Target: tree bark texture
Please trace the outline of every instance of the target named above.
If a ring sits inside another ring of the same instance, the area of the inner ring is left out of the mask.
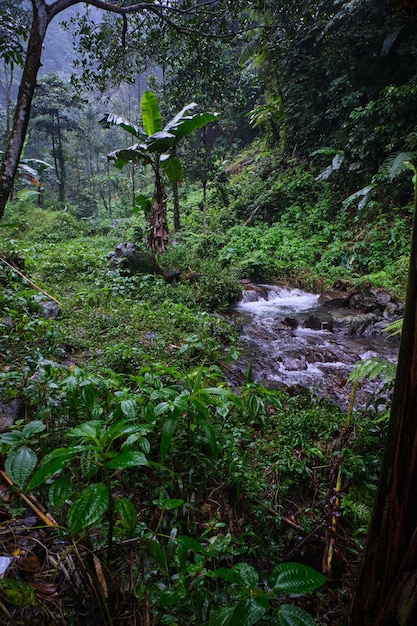
[[[17,104],[13,123],[0,172],[0,220],[3,216],[6,204],[12,189],[20,158],[23,147],[29,121],[32,101],[36,86],[37,76],[41,63],[42,47],[48,23],[48,17],[47,6],[42,2],[36,0],[32,2],[33,8],[33,19],[28,44],[25,63],[18,95]]]
[[[360,574],[348,622],[349,626],[412,626],[417,624],[417,224],[415,203],[407,293],[397,373],[389,426],[380,479]]]
[[[166,194],[160,176],[158,168],[155,172],[156,180],[154,195],[152,199],[151,209],[149,219],[150,220],[148,238],[148,244],[152,250],[160,254],[162,254],[166,252],[169,236],[169,232],[167,220],[167,211]]]

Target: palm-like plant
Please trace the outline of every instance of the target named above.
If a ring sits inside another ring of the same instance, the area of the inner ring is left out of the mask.
[[[155,180],[154,194],[150,203],[148,243],[153,250],[160,253],[165,252],[168,240],[169,231],[167,221],[166,196],[162,173],[166,175],[170,182],[174,183],[182,180],[183,176],[181,164],[178,158],[173,154],[173,150],[180,140],[218,118],[219,113],[190,113],[198,105],[194,102],[187,105],[172,119],[163,128],[161,115],[156,95],[152,92],[146,91],[142,98],[142,119],[143,129],[128,121],[114,114],[106,114],[99,122],[107,128],[116,125],[121,127],[139,140],[129,148],[116,150],[107,155],[108,159],[113,161],[116,167],[121,168],[130,162],[151,166],[154,172]]]

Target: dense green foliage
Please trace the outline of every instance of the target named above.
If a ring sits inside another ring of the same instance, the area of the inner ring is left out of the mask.
[[[224,625],[341,623],[349,596],[342,565],[359,559],[373,502],[388,418],[378,397],[368,410],[356,411],[354,429],[345,427],[340,409],[309,391],[297,393],[266,388],[253,380],[251,368],[239,382],[228,380],[231,364],[240,356],[239,326],[228,312],[241,295],[241,279],[302,287],[317,292],[339,284],[385,288],[402,299],[405,293],[414,189],[408,164],[416,161],[416,23],[405,13],[392,11],[385,1],[254,2],[218,3],[217,21],[210,12],[190,16],[185,28],[181,11],[172,13],[173,28],[150,13],[125,20],[109,12],[99,21],[95,13],[69,14],[64,49],[68,55],[68,32],[75,33],[77,73],[70,82],[57,48],[57,31],[50,32],[55,58],[45,65],[60,74],[46,74],[39,85],[13,196],[0,227],[0,402],[22,401],[25,413],[0,433],[0,448],[5,470],[20,493],[33,492],[57,520],[59,541],[73,541],[106,564],[111,596],[107,597],[96,577],[79,610],[75,598],[68,598],[68,624],[92,615],[88,598],[96,597],[109,626],[139,613],[142,624]],[[184,168],[168,178],[166,203],[171,244],[157,260],[165,277],[172,270],[175,279],[110,269],[109,253],[123,241],[147,248],[149,225],[147,218],[154,182],[144,165],[179,164]],[[26,13],[17,16],[12,2],[0,7],[0,47],[1,137],[7,140],[26,33]],[[198,131],[172,151],[160,122],[143,137],[137,122],[148,117],[139,104],[150,89],[158,95],[157,117],[167,119],[177,110],[190,122],[190,102],[221,114],[191,128]],[[335,512],[335,477],[343,459],[344,485],[339,511],[346,543],[332,580],[315,598],[299,598],[318,589],[326,580],[306,565],[321,569],[325,529]],[[117,146],[126,146],[126,129],[145,145],[115,151],[130,165],[119,171],[106,157]],[[363,363],[350,380],[377,375],[393,380],[382,362]],[[51,294],[60,303],[57,319],[47,318]],[[23,277],[12,270],[4,261],[24,259]],[[1,505],[13,518],[17,504],[6,501]],[[35,600],[31,591],[28,600],[14,603],[23,609]],[[0,588],[1,599],[12,605],[7,589]],[[15,28],[15,39],[8,45],[5,35]],[[124,615],[112,614],[113,607],[126,607]]]

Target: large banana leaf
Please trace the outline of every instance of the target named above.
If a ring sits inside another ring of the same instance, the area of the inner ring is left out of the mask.
[[[202,128],[207,124],[216,120],[220,114],[216,113],[205,112],[182,118],[174,125],[169,128],[169,132],[175,135],[176,143],[182,138],[189,135],[196,130]]]
[[[187,115],[188,112],[196,107],[198,103],[192,102],[184,107],[179,113],[175,115],[175,117],[171,119],[165,127],[164,130],[169,131],[173,128],[176,128],[180,122],[184,119],[188,119],[190,116]]]
[[[119,170],[129,162],[139,163],[145,166],[152,163],[152,159],[147,150],[147,146],[142,144],[135,144],[129,148],[116,150],[107,155],[107,159],[114,161],[114,164]]]
[[[171,133],[164,130],[156,133],[147,138],[146,142],[147,148],[150,152],[161,154],[169,150],[176,142],[176,137]]]
[[[108,128],[115,126],[119,126],[128,132],[132,135],[140,139],[145,139],[147,136],[144,131],[134,124],[128,120],[115,114],[109,113],[111,114],[106,114],[98,121],[103,127]]]
[[[142,109],[142,120],[143,126],[148,136],[149,137],[163,130],[162,119],[156,95],[152,92],[146,90],[143,95],[141,103]]]
[[[183,180],[183,172],[182,167],[180,161],[177,157],[171,157],[168,155],[162,155],[160,161],[161,167],[168,178],[171,182],[179,182]]]

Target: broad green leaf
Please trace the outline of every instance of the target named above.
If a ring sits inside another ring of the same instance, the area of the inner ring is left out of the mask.
[[[44,458],[41,462],[40,466],[32,478],[28,486],[28,489],[33,489],[37,487],[45,481],[45,479],[54,474],[63,470],[77,454],[81,453],[85,448],[81,446],[74,446],[76,447],[62,448],[57,448],[47,455]]]
[[[223,568],[219,568],[209,572],[209,575],[215,578],[220,578],[229,582],[237,584],[241,584],[242,582],[240,574],[233,569]]]
[[[90,479],[96,476],[101,464],[101,461],[96,447],[90,446],[81,453],[80,464],[81,473],[84,478]]]
[[[71,504],[68,513],[68,522],[71,533],[76,533],[88,526],[100,522],[109,505],[109,494],[107,486],[102,483],[89,485],[81,492],[79,498]]]
[[[148,439],[143,437],[142,437],[139,442],[139,446],[141,449],[145,454],[149,454],[151,449],[150,443]]]
[[[165,419],[161,439],[160,450],[161,462],[164,462],[174,434],[178,424],[179,416],[171,415]]]
[[[291,605],[283,605],[274,613],[272,623],[276,626],[316,626],[315,620],[303,609],[297,606]]]
[[[152,163],[152,155],[146,151],[147,147],[140,144],[136,144],[126,149],[120,149],[110,152],[107,156],[108,160],[113,160],[116,167],[120,169],[130,162],[142,164],[144,166],[148,165]]]
[[[142,122],[148,138],[158,132],[162,131],[162,118],[159,107],[157,97],[153,92],[145,91],[141,100],[142,114]]]
[[[135,201],[135,206],[132,212],[137,212],[140,210],[144,212],[145,214],[149,213],[149,212],[151,208],[151,199],[143,194],[140,194],[136,196]]]
[[[138,413],[138,407],[136,401],[132,398],[128,398],[130,399],[123,400],[120,405],[122,413],[128,417],[129,418],[133,418],[137,417]]]
[[[189,406],[188,401],[190,397],[190,393],[188,390],[184,390],[181,394],[175,397],[173,401],[173,405],[177,408],[182,411],[186,411],[187,410]]]
[[[71,478],[68,474],[63,474],[65,475],[60,476],[53,481],[49,489],[49,499],[54,509],[60,509],[66,502],[70,497],[74,489]]]
[[[260,621],[266,612],[268,607],[268,600],[266,596],[258,596],[253,598],[249,598],[235,606],[234,610],[229,619],[228,624],[230,626],[252,626]]]
[[[11,452],[8,456],[5,462],[5,468],[6,472],[12,481],[22,489],[37,463],[37,455],[33,450],[25,446]]]
[[[103,426],[102,422],[98,420],[90,420],[75,427],[70,429],[67,433],[67,436],[73,438],[77,438],[93,440],[99,439]]]
[[[25,425],[25,426],[22,431],[22,434],[25,439],[27,439],[31,438],[34,434],[38,434],[46,429],[46,426],[42,421],[38,420],[34,420]]]
[[[129,435],[136,432],[141,429],[140,425],[130,422],[118,422],[111,427],[107,432],[103,432],[101,436],[101,440],[102,444],[107,446],[113,442],[120,437],[124,436]]]
[[[166,175],[171,182],[179,182],[183,180],[183,173],[181,164],[180,160],[176,157],[170,157],[167,159],[161,160],[160,165]]]
[[[173,147],[176,141],[175,137],[173,134],[162,131],[156,133],[150,137],[148,139],[146,143],[148,151],[152,153],[157,153],[158,155],[162,155]]]
[[[326,582],[327,578],[311,567],[297,563],[283,563],[276,566],[273,571],[270,580],[271,587],[281,593],[295,595],[300,595],[312,592],[321,587]]]
[[[115,506],[115,510],[119,513],[120,517],[120,522],[123,527],[124,528],[130,531],[133,531],[137,523],[137,512],[135,507],[132,501],[129,498],[123,497],[116,501]]]
[[[154,500],[152,501],[155,505],[162,509],[166,510],[170,510],[176,508],[177,508],[183,504],[184,504],[184,499],[180,499],[158,498],[160,499]]]
[[[170,128],[170,132],[175,135],[176,141],[177,142],[182,138],[191,134],[196,130],[204,127],[209,123],[214,121],[219,118],[220,114],[216,113],[205,112],[191,116],[179,121],[176,126]]]
[[[85,405],[88,409],[92,409],[96,403],[97,399],[97,391],[89,381],[84,381],[86,382],[81,384],[79,390],[81,394],[82,399]]]
[[[137,126],[128,120],[124,118],[114,114],[105,114],[102,119],[99,120],[99,122],[104,128],[109,128],[115,125],[119,126],[134,136],[143,139],[146,137],[145,133]]]
[[[178,125],[183,122],[184,119],[189,119],[191,116],[187,114],[193,109],[198,106],[196,102],[193,102],[188,104],[178,113],[172,118],[164,128],[165,131],[170,131],[173,129],[177,128]]]
[[[257,587],[259,583],[259,576],[257,572],[254,567],[246,563],[241,562],[235,565],[233,569],[240,577],[243,586],[249,589],[253,589]]]
[[[167,572],[167,565],[166,554],[159,542],[155,540],[151,540],[148,544],[148,549],[149,555],[155,562],[160,568],[165,575]]]
[[[204,548],[197,539],[186,535],[181,535],[177,540],[178,548],[176,549],[182,548],[188,552],[192,552],[197,553],[204,552]]]
[[[13,446],[22,443],[24,439],[22,432],[17,430],[13,430],[2,434],[0,436],[0,442]]]
[[[196,554],[202,553],[204,550],[203,546],[195,539],[191,537],[187,536],[182,536],[176,539],[177,544],[175,552],[175,558],[179,565],[181,570],[185,570],[190,561],[188,555],[190,552]]]
[[[358,205],[358,208],[361,209],[364,207],[367,202],[370,195],[371,191],[375,189],[376,185],[373,183],[357,191],[352,194],[342,202],[342,207],[344,211],[349,207],[351,203],[358,200],[362,198]]]
[[[107,463],[107,467],[111,469],[118,469],[120,470],[135,467],[148,465],[148,461],[146,457],[142,452],[133,450],[128,450],[120,453]]]

